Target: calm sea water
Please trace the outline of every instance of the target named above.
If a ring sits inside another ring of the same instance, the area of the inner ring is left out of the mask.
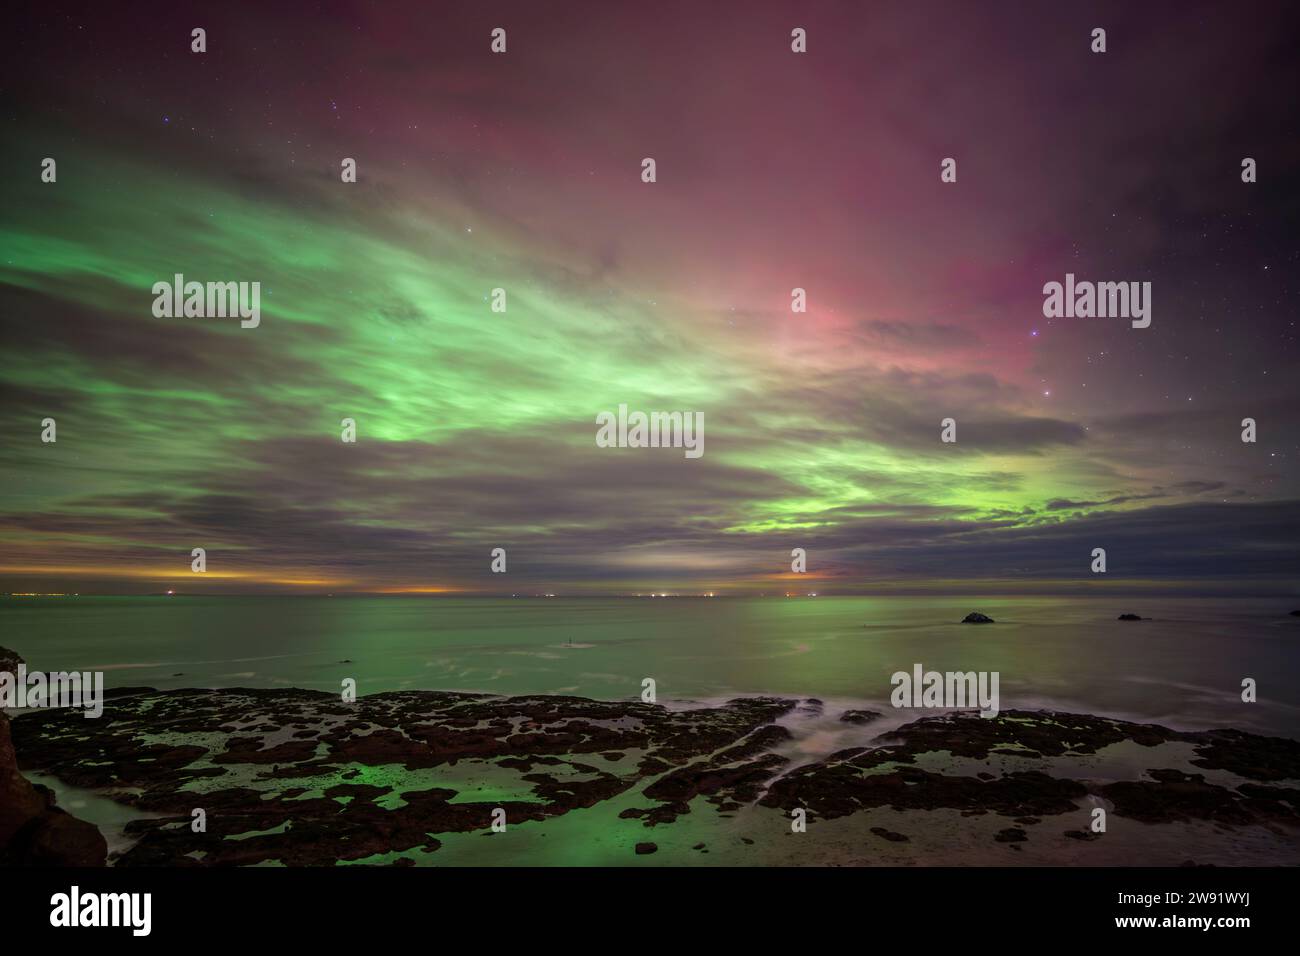
[[[1288,605],[1261,599],[1129,599],[852,597],[709,599],[508,599],[391,597],[70,597],[0,599],[0,640],[41,670],[105,670],[107,686],[202,687],[299,687],[337,691],[344,677],[356,678],[361,694],[396,689],[474,690],[505,694],[572,694],[604,699],[635,699],[646,676],[655,679],[660,701],[709,701],[756,693],[817,697],[840,704],[882,707],[888,700],[891,674],[919,662],[928,669],[999,671],[1002,709],[1045,706],[1163,723],[1186,730],[1222,726],[1300,737],[1300,618],[1287,617]],[[976,608],[997,619],[995,626],[960,625],[961,617]],[[1258,681],[1258,704],[1239,700],[1243,677]],[[1155,619],[1134,624],[1114,620],[1121,611]]]

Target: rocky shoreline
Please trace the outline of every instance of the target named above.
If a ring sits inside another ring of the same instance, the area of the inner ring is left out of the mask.
[[[871,846],[907,854],[943,823],[968,850],[964,862],[1013,862],[1027,850],[1099,853],[1115,834],[1193,828],[1204,858],[1228,860],[1238,838],[1284,858],[1300,852],[1300,742],[1227,730],[1192,733],[1086,715],[1011,710],[989,720],[967,712],[932,714],[880,733],[881,713],[850,709],[837,719],[864,744],[823,755],[802,753],[791,729],[820,702],[755,696],[694,709],[559,696],[511,697],[429,691],[378,693],[344,704],[337,695],[305,690],[133,690],[111,691],[99,720],[66,710],[30,711],[10,724],[19,767],[101,793],[142,813],[126,827],[134,842],[111,862],[118,866],[429,864],[477,859],[484,844],[465,844],[465,837],[494,836],[493,822],[552,842],[533,839],[529,853],[545,863],[563,838],[588,840],[603,853],[661,862],[776,862],[773,847],[799,847],[798,861],[873,862]],[[92,826],[62,814],[48,798],[0,762],[6,792],[27,795],[6,808],[0,842],[6,863],[102,862],[104,840]],[[1099,806],[1110,816],[1111,833],[1097,833],[1089,826]],[[819,857],[813,837],[838,840],[834,853]],[[21,807],[28,818],[15,829],[9,807]],[[1188,850],[1176,845],[1168,851],[1188,863]],[[799,810],[807,829],[791,827]]]
[[[58,866],[99,866],[104,864],[107,853],[106,841],[95,826],[72,816],[56,806],[53,793],[47,788],[31,784],[21,775],[11,735],[10,719],[0,711],[0,866],[31,865]],[[14,673],[24,661],[16,652],[0,647],[0,673]]]

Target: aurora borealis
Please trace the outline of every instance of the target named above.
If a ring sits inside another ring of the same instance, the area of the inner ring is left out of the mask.
[[[0,591],[749,592],[1094,587],[1088,552],[1107,548],[1110,588],[1293,590],[1297,562],[1297,287],[1295,88],[1285,40],[1296,14],[1267,4],[1246,15],[1196,4],[1054,9],[1024,2],[990,13],[951,4],[566,5],[264,4],[183,14],[163,5],[22,10],[5,44],[0,262]],[[1152,283],[1153,323],[1143,330],[1116,319],[1044,318],[1042,286],[1065,276]],[[708,428],[707,452],[596,447],[596,414],[619,407],[701,411]],[[153,316],[150,286],[174,276],[261,282],[261,321]],[[1109,52],[1089,52],[1092,27],[1108,29]],[[808,550],[808,574],[790,574],[790,550]],[[488,571],[495,547],[509,552],[508,576]],[[190,52],[190,28],[207,29],[207,53]],[[207,549],[208,572],[190,573],[191,548]],[[1242,157],[1258,160],[1259,182],[1241,182]],[[808,53],[790,52],[794,26],[807,28]],[[507,29],[507,53],[489,51],[490,30]],[[940,443],[940,421],[956,418],[958,442]],[[791,313],[791,289],[807,289],[808,312]],[[957,182],[940,182],[942,158],[957,158]],[[341,419],[357,421],[357,444],[340,442]],[[357,159],[357,183],[339,181],[345,157]],[[1258,442],[1240,441],[1244,417],[1258,421]],[[42,158],[57,159],[57,182],[41,182]],[[656,159],[657,182],[640,181],[642,158]],[[40,441],[44,418],[57,420],[57,443]],[[488,307],[496,287],[508,291],[507,312]]]

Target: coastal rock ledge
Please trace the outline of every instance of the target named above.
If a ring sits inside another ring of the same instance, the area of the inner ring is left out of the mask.
[[[794,763],[793,731],[814,707],[805,699],[749,697],[689,708],[563,696],[512,697],[440,691],[389,691],[343,703],[335,693],[297,689],[154,690],[124,687],[106,695],[103,717],[89,722],[72,709],[41,709],[10,723],[21,765],[113,800],[139,813],[123,830],[134,842],[113,856],[113,866],[392,865],[457,865],[475,852],[463,835],[488,833],[498,808],[540,837],[600,826],[607,836],[602,858],[625,863],[652,854],[656,863],[683,862],[690,847],[721,865],[932,862],[1008,865],[1013,858],[1076,865],[1113,861],[1127,844],[1079,838],[1099,802],[1142,833],[1143,859],[1176,866],[1194,852],[1201,863],[1230,863],[1247,839],[1261,861],[1294,861],[1300,851],[1300,741],[1226,729],[1190,732],[1087,714],[1009,709],[987,719],[972,710],[922,715],[879,733],[839,721],[840,747]],[[832,840],[791,840],[789,849],[774,849],[767,835],[788,834],[794,809],[805,811],[809,830],[840,819],[833,832],[867,846],[836,855]],[[570,862],[562,840],[535,840],[542,845],[528,861]],[[207,830],[196,834],[189,824],[196,806],[207,811]],[[950,811],[942,831],[935,831],[933,811]]]
[[[72,816],[56,806],[53,793],[47,788],[33,785],[20,774],[7,716],[0,712],[0,866],[104,866],[107,855],[107,843],[95,826]],[[0,647],[0,673],[15,674],[23,659],[13,651]]]

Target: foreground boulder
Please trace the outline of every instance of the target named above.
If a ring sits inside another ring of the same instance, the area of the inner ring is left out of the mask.
[[[979,612],[971,612],[963,619],[962,623],[982,624],[995,623],[992,618]]]
[[[0,712],[0,865],[79,866],[103,866],[107,855],[106,841],[94,825],[78,819],[55,806],[54,794],[45,787],[34,786],[19,773],[17,759],[11,737],[9,718]],[[0,647],[0,671],[14,674],[23,659],[13,651]]]

